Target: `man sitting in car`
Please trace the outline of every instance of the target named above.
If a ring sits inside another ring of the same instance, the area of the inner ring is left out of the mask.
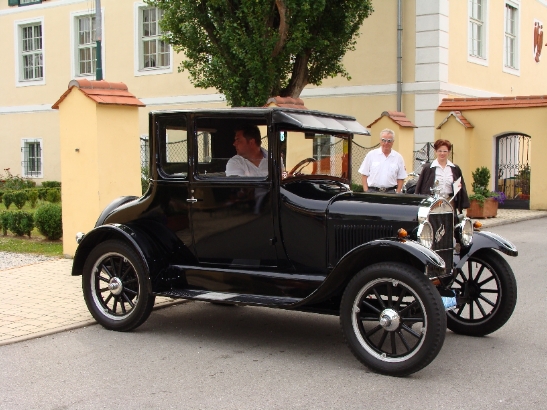
[[[234,144],[237,154],[230,159],[226,166],[226,176],[232,176],[261,177],[268,175],[268,152],[261,147],[261,136],[259,128],[253,125],[249,125],[235,130]]]

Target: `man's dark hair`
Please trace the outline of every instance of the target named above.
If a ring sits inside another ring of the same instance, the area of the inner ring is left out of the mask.
[[[235,129],[235,132],[241,131],[243,132],[243,136],[249,141],[249,140],[254,139],[257,145],[257,146],[261,146],[261,134],[259,129],[258,126],[254,125],[245,125]]]

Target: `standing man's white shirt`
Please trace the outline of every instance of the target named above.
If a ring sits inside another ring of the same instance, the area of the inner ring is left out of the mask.
[[[258,167],[250,161],[239,155],[236,155],[229,160],[226,166],[226,175],[229,176],[260,177],[264,177],[268,175],[268,152],[264,149],[260,147],[263,157],[260,162]]]
[[[369,187],[380,188],[390,188],[398,185],[398,180],[402,180],[406,178],[407,174],[405,169],[403,157],[397,152],[392,149],[387,158],[380,147],[369,152],[366,156],[358,171],[361,174],[367,176],[367,182]]]

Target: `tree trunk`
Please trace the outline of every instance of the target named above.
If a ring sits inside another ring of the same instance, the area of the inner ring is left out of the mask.
[[[308,63],[311,52],[307,51],[303,54],[297,56],[294,64],[292,74],[288,86],[280,91],[280,96],[285,97],[299,98],[300,95],[305,86],[308,84],[308,74],[309,76]]]

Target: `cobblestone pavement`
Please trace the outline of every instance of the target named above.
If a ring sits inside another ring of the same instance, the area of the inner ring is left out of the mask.
[[[25,255],[7,254],[0,252],[0,288],[2,292],[0,299],[0,345],[8,344],[67,330],[95,324],[87,308],[82,295],[81,278],[71,276],[72,259],[47,258]],[[547,216],[547,211],[511,210],[500,209],[496,218],[481,219],[484,230],[494,226]],[[156,308],[171,305],[182,301],[165,298],[156,298]]]

